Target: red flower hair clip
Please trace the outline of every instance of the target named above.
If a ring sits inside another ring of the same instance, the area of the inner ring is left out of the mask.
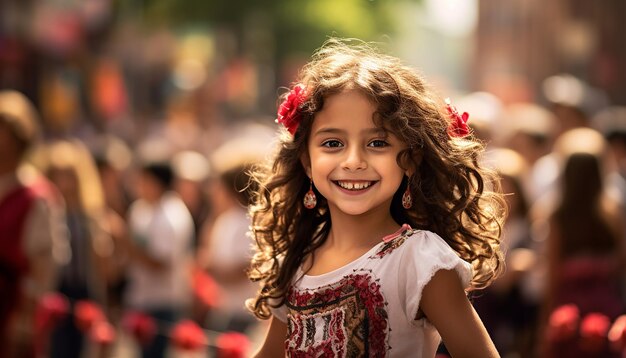
[[[464,137],[466,136],[471,132],[467,123],[469,119],[469,114],[464,111],[462,115],[457,111],[456,107],[452,106],[449,98],[446,98],[445,101],[448,112],[452,118],[453,121],[450,124],[448,128],[448,132],[451,137]]]
[[[278,116],[275,122],[281,124],[293,135],[294,135],[300,123],[301,118],[300,107],[306,101],[307,97],[305,89],[303,85],[299,84],[293,88],[279,107],[277,114]]]

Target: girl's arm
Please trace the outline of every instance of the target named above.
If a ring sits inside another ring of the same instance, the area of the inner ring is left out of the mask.
[[[255,354],[254,358],[264,358],[285,357],[285,341],[287,333],[287,324],[272,316],[270,323],[264,342],[259,351]]]
[[[465,357],[500,357],[483,324],[467,297],[464,291],[458,274],[452,270],[439,270],[424,288],[420,304],[420,308],[428,319],[438,330],[448,350],[454,358]]]

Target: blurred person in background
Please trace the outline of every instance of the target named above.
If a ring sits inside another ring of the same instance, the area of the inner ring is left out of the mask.
[[[556,119],[552,113],[544,107],[531,103],[515,103],[506,107],[504,111],[504,128],[506,133],[503,141],[511,149],[521,154],[524,159],[531,168],[542,157],[549,154],[553,143],[556,129]]]
[[[556,131],[556,118],[550,111],[543,107],[532,103],[515,103],[506,107],[503,116],[503,123],[504,133],[502,140],[502,144],[520,154],[528,164],[531,175],[528,190],[529,199],[531,204],[548,191],[559,173],[549,159],[546,166],[545,158],[551,151]]]
[[[66,221],[70,252],[70,259],[60,270],[57,285],[57,291],[66,296],[73,303],[79,300],[90,300],[102,304],[106,303],[106,283],[104,271],[111,256],[113,247],[106,222],[106,209],[103,191],[94,160],[84,143],[75,140],[59,140],[48,143],[42,151],[44,172],[60,191],[66,204]],[[85,334],[77,325],[73,316],[68,314],[55,328],[51,338],[50,357],[68,358],[81,356],[86,351]]]
[[[509,213],[503,227],[503,239],[501,244],[505,253],[505,261],[507,269],[490,287],[476,294],[473,301],[474,306],[481,317],[500,354],[504,357],[527,357],[532,355],[539,302],[528,290],[527,284],[530,278],[530,272],[536,261],[535,244],[531,235],[529,212],[529,205],[526,186],[528,170],[528,164],[520,154],[510,149],[495,149],[489,156],[487,164],[495,169],[499,174]]]
[[[604,109],[597,114],[592,120],[593,126],[603,134],[608,143],[610,152],[614,159],[615,169],[609,175],[608,180],[610,187],[615,189],[613,193],[617,199],[621,201],[623,207],[625,207],[626,201],[626,106],[612,106]],[[626,220],[626,211],[624,214]]]
[[[251,193],[254,189],[250,180],[250,171],[254,164],[262,161],[270,148],[268,144],[274,141],[274,131],[266,126],[249,124],[241,128],[239,137],[226,142],[214,151],[211,157],[214,178],[210,184],[209,195],[215,214],[215,220],[210,223],[203,241],[202,262],[208,273],[213,277],[220,289],[220,305],[209,312],[208,325],[211,329],[222,331],[235,331],[250,334],[258,320],[245,308],[245,300],[253,296],[258,287],[247,278],[247,272],[253,252],[253,240],[249,235],[251,222],[246,208],[251,202]]]
[[[215,302],[213,300],[219,296],[213,280],[202,267],[200,247],[204,228],[207,221],[211,221],[211,207],[207,187],[210,170],[208,159],[201,153],[193,151],[182,151],[174,155],[172,159],[172,167],[174,174],[174,190],[180,197],[192,216],[194,227],[194,234],[192,242],[192,250],[194,256],[192,274],[192,284],[194,293],[191,305],[190,315],[193,320],[201,326],[205,324],[207,313]]]
[[[232,167],[220,172],[217,177],[211,185],[210,194],[215,207],[219,211],[212,225],[207,237],[206,270],[214,278],[220,289],[220,300],[219,306],[210,311],[208,326],[215,330],[245,332],[256,320],[250,313],[245,310],[245,300],[256,291],[256,287],[248,280],[246,274],[252,254],[251,246],[252,240],[248,235],[250,221],[247,215],[246,207],[250,201],[250,197],[248,185],[249,177],[247,173],[251,167],[249,163],[233,163]]]
[[[95,139],[91,145],[91,149],[100,175],[107,207],[111,209],[120,216],[125,217],[131,202],[131,195],[128,189],[128,184],[125,179],[129,171],[132,160],[132,155],[131,150],[123,140],[113,135],[107,134]]]
[[[202,227],[209,216],[210,210],[210,203],[208,197],[205,192],[207,181],[210,171],[208,159],[203,155],[194,151],[183,151],[176,154],[172,160],[172,166],[174,173],[174,189],[184,203],[191,214],[193,219],[195,232],[193,243],[194,252],[198,249]]]
[[[579,78],[571,74],[563,73],[545,78],[542,83],[542,96],[547,100],[550,111],[555,115],[557,126],[557,135],[560,135],[572,129],[583,127],[589,127],[591,124],[591,119],[598,110],[608,105],[607,95],[604,92],[591,86]]]
[[[181,199],[172,189],[174,175],[170,163],[166,161],[146,161],[141,165],[134,188],[138,198],[132,203],[128,213],[129,239],[125,241],[130,259],[128,270],[128,283],[125,295],[125,304],[127,308],[144,312],[152,316],[160,327],[168,327],[180,319],[188,308],[191,296],[191,281],[192,243],[194,232],[193,220],[190,213]],[[142,358],[159,358],[165,356],[169,339],[164,335],[168,332],[159,332],[149,345],[142,347]]]
[[[107,309],[113,322],[118,322],[122,315],[123,303],[123,296],[126,284],[126,272],[128,257],[124,243],[127,239],[128,231],[125,217],[131,200],[124,177],[127,173],[132,160],[130,150],[122,140],[109,134],[95,140],[95,144],[92,148],[100,179],[103,186],[106,206],[105,221],[113,243],[113,249],[108,263],[104,268],[104,274],[106,279],[107,301]]]
[[[591,119],[595,112],[607,105],[606,96],[603,92],[593,88],[575,76],[568,74],[561,74],[548,77],[542,82],[542,95],[546,102],[546,108],[551,115],[551,137],[548,143],[549,151],[532,163],[531,201],[539,206],[550,205],[546,202],[551,201],[558,190],[557,180],[559,176],[560,166],[556,152],[549,147],[554,144],[554,139],[573,129],[582,128],[589,128],[591,124]],[[534,122],[527,122],[525,126],[532,126]],[[526,148],[533,148],[530,144]]]
[[[608,195],[604,183],[607,172],[605,163],[607,144],[599,133],[589,128],[578,128],[567,132],[560,136],[555,145],[555,150],[562,163],[562,168],[556,200],[543,216],[547,238],[547,279],[542,320],[545,327],[539,331],[546,344],[544,353],[550,356],[586,357],[593,353],[600,357],[614,357],[607,345],[601,346],[594,352],[588,352],[580,341],[559,342],[545,338],[550,335],[546,317],[561,305],[574,304],[582,317],[593,312],[602,314],[612,321],[625,309],[620,285],[625,265],[623,230],[619,204]]]
[[[27,153],[37,141],[39,133],[37,112],[32,103],[20,92],[9,90],[0,91],[0,188],[0,357],[32,357],[34,353],[34,318],[35,308],[43,294],[54,289],[54,285],[59,262],[63,259],[66,246],[64,240],[64,210],[61,197],[54,187],[25,160]]]

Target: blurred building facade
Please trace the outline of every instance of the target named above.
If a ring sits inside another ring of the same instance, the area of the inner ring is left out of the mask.
[[[505,99],[521,100],[533,93],[538,93],[542,81],[547,77],[561,73],[569,73],[595,87],[605,91],[610,103],[626,105],[626,69],[623,65],[626,61],[626,43],[624,18],[626,14],[626,2],[619,0],[609,0],[598,2],[579,0],[556,0],[547,2],[538,0],[514,0],[505,2],[494,0],[480,0],[479,5],[479,17],[476,34],[476,44],[471,74],[473,86],[493,91]]]

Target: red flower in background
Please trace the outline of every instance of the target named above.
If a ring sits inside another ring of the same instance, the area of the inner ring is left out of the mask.
[[[95,323],[91,328],[89,334],[90,339],[98,345],[102,346],[106,346],[110,345],[115,341],[116,337],[116,332],[112,325],[108,322],[104,320]]]
[[[202,329],[194,322],[190,320],[183,320],[176,324],[171,331],[171,340],[175,347],[185,350],[192,351],[199,350],[207,344],[207,339]]]
[[[93,325],[98,322],[105,320],[105,316],[103,312],[99,306],[95,303],[91,301],[86,300],[82,300],[75,303],[74,310],[76,324],[81,331],[85,332],[89,332]]]
[[[194,268],[192,276],[193,288],[194,294],[202,304],[209,308],[217,307],[220,303],[221,294],[219,286],[211,276],[203,270],[199,268]]]
[[[69,308],[69,303],[66,297],[59,293],[48,293],[41,297],[38,305],[35,317],[35,322],[37,330],[50,330],[68,314]]]
[[[40,299],[36,308],[35,315],[35,320],[34,324],[35,328],[35,335],[33,343],[37,357],[42,356],[47,349],[50,337],[50,332],[68,315],[70,305],[68,299],[63,295],[57,292],[44,294]]]
[[[144,313],[136,311],[132,311],[125,314],[122,321],[122,325],[126,331],[127,331],[143,346],[149,344],[157,333],[157,326],[154,319],[150,316]]]
[[[449,98],[446,98],[445,101],[447,110],[452,119],[452,121],[448,128],[448,132],[451,137],[463,137],[467,136],[471,132],[467,123],[469,119],[469,115],[466,111],[461,115],[455,107],[451,105],[451,102]]]
[[[243,358],[247,356],[248,349],[250,344],[249,340],[247,336],[241,333],[235,332],[229,332],[221,334],[217,339],[216,344],[218,348],[217,358]]]
[[[276,122],[281,124],[293,135],[294,135],[300,123],[301,118],[300,107],[306,100],[306,92],[304,86],[298,83],[291,91],[279,107]]]
[[[610,324],[610,319],[606,315],[599,313],[590,313],[584,317],[580,325],[581,347],[586,351],[593,352],[597,352],[604,349],[607,339],[607,333],[609,332]]]
[[[572,338],[576,335],[580,312],[579,314],[578,307],[572,304],[568,304],[559,307],[554,310],[550,316],[547,330],[548,338],[553,341],[560,341]]]

